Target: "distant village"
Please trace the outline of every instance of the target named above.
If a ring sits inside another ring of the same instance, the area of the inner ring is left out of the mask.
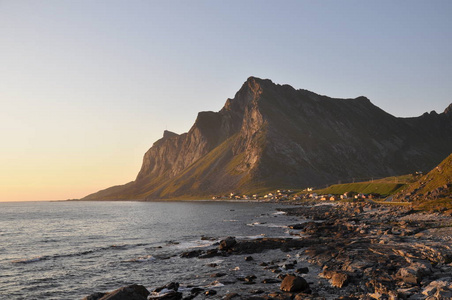
[[[252,195],[240,195],[240,194],[231,192],[229,195],[215,196],[212,197],[213,200],[257,200],[280,201],[290,201],[309,200],[330,201],[349,200],[356,201],[368,199],[379,199],[383,197],[378,194],[367,194],[352,192],[347,192],[343,194],[339,195],[327,194],[318,194],[315,192],[313,192],[313,188],[307,188],[301,192],[297,193],[291,190],[279,190],[263,195],[254,194]]]

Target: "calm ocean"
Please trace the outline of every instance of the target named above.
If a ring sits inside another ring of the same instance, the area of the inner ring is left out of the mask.
[[[16,203],[0,203],[0,299],[80,299],[94,292],[110,291],[122,286],[134,283],[141,284],[150,289],[175,281],[188,285],[207,285],[212,279],[207,275],[213,271],[205,265],[210,262],[222,263],[217,259],[204,260],[179,258],[179,254],[189,249],[208,246],[221,239],[231,235],[239,238],[274,237],[289,236],[287,226],[290,218],[277,212],[278,205],[265,203],[209,202],[26,202]]]

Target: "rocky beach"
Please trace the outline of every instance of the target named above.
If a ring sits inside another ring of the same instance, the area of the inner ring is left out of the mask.
[[[135,300],[158,299],[349,299],[452,299],[452,218],[449,211],[423,212],[404,206],[382,205],[370,202],[356,203],[290,203],[296,205],[281,209],[285,214],[298,218],[300,223],[287,224],[293,238],[261,238],[246,240],[233,237],[223,237],[222,241],[209,247],[183,252],[180,256],[197,264],[204,264],[212,270],[208,275],[200,274],[198,279],[211,282],[203,286],[182,282],[162,282],[161,286],[145,288],[147,279],[111,292],[88,295],[84,300],[127,299]]]

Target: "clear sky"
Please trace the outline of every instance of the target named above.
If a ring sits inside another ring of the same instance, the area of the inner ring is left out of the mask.
[[[417,116],[426,111],[442,112],[452,101],[452,1],[246,1],[209,1],[59,0],[0,0],[0,201],[33,200],[49,200],[78,198],[101,189],[133,180],[140,169],[143,154],[167,129],[179,133],[188,131],[200,111],[219,111],[227,98],[231,98],[249,76],[256,76],[333,97],[353,98],[364,94],[376,105],[396,116]]]

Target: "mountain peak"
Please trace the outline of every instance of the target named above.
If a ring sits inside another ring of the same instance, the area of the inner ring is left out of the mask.
[[[144,155],[142,167],[135,181],[120,187],[111,188],[86,197],[86,199],[160,199],[191,196],[203,197],[234,192],[249,193],[257,190],[317,186],[359,178],[383,177],[410,173],[414,171],[430,169],[452,151],[452,118],[432,114],[427,118],[396,118],[380,109],[363,96],[353,99],[337,99],[319,95],[305,90],[296,90],[288,85],[275,84],[270,80],[250,76],[232,99],[228,99],[220,112],[200,112],[194,124],[188,132],[180,135],[166,130],[161,138]],[[452,105],[446,109],[446,114],[452,114]]]

